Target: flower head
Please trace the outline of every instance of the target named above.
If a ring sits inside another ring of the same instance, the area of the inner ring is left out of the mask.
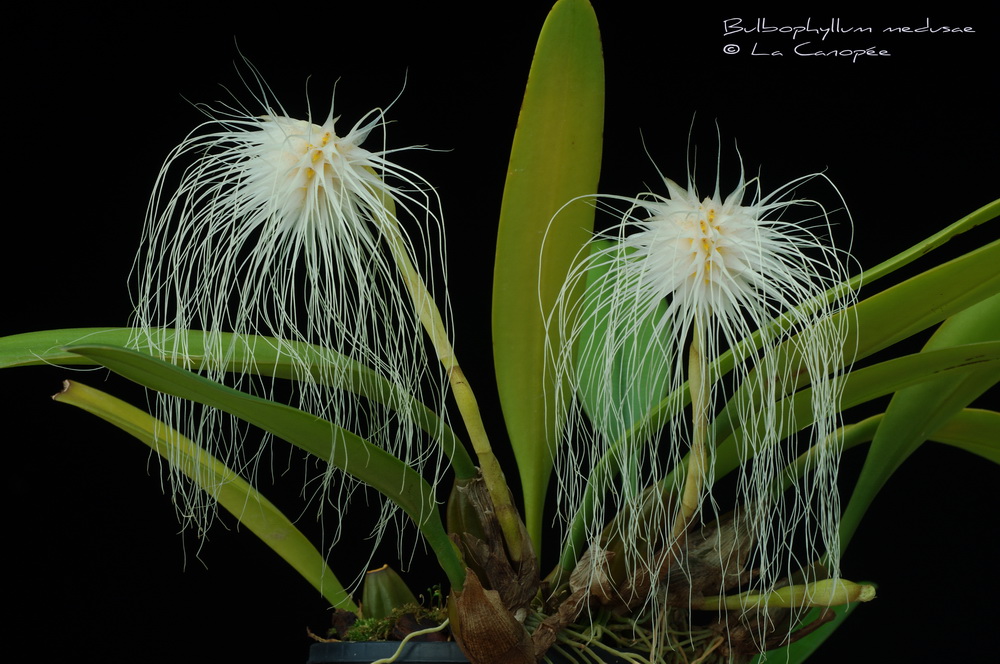
[[[382,413],[374,403],[362,403],[350,390],[350,361],[363,363],[398,385],[401,399],[421,394],[427,403],[440,403],[445,389],[438,364],[428,358],[419,317],[408,289],[414,269],[430,282],[435,272],[428,259],[442,256],[440,220],[432,187],[416,174],[389,161],[393,150],[361,147],[373,132],[385,127],[383,110],[374,110],[347,131],[339,132],[332,112],[321,122],[293,119],[264,100],[265,114],[257,116],[230,108],[197,129],[169,155],[156,184],[135,269],[138,276],[135,313],[136,345],[178,360],[189,355],[187,336],[162,329],[207,331],[201,369],[208,377],[269,396],[275,381],[254,376],[253,367],[235,351],[243,345],[269,344],[292,360],[299,407],[360,433],[418,468],[428,461],[414,445],[416,424],[389,404]],[[236,434],[217,411],[199,409],[161,395],[160,416],[183,429],[238,469],[254,462],[257,451]],[[195,516],[203,507],[194,493],[184,508]],[[415,221],[415,234],[404,231],[404,215]],[[170,190],[178,166],[183,166],[177,188]],[[224,341],[223,333],[237,334],[236,341]],[[318,346],[305,353],[302,343]]]
[[[802,258],[802,244],[822,246],[805,237],[797,225],[767,219],[768,212],[795,204],[786,200],[768,205],[767,199],[743,206],[747,185],[741,181],[737,189],[724,199],[719,194],[701,199],[692,182],[686,191],[670,180],[663,179],[670,196],[649,200],[642,204],[650,216],[635,222],[636,232],[623,238],[623,245],[635,251],[627,263],[620,268],[637,270],[637,283],[659,300],[671,299],[671,306],[694,318],[716,317],[720,323],[742,319],[741,308],[778,307],[782,309],[808,292],[811,275]]]
[[[802,566],[828,553],[836,574],[838,505],[836,482],[838,446],[818,446],[810,477],[796,479],[788,492],[780,491],[791,465],[803,451],[835,436],[844,363],[845,320],[833,315],[853,297],[849,292],[834,296],[827,292],[847,277],[843,253],[831,246],[828,213],[818,202],[792,197],[793,189],[821,176],[805,176],[767,195],[741,173],[737,187],[724,197],[717,182],[712,196],[701,196],[692,180],[685,189],[664,177],[666,195],[645,194],[635,198],[606,197],[628,205],[611,229],[595,237],[568,279],[551,323],[563,344],[552,351],[558,386],[571,388],[564,440],[557,453],[563,514],[580,525],[580,511],[588,513],[586,545],[600,551],[616,540],[630,578],[652,578],[652,588],[644,601],[655,601],[680,576],[665,569],[689,566],[680,533],[694,523],[709,524],[720,517],[713,487],[717,459],[737,458],[738,536],[729,539],[731,550],[717,550],[721,578],[753,590],[768,590]],[[811,414],[797,417],[785,399],[806,382],[811,385]],[[781,216],[792,208],[813,208],[806,221],[786,221]],[[690,506],[680,478],[699,473]],[[687,454],[697,457],[703,449],[704,462],[681,462]],[[610,516],[624,512],[632,518],[619,518],[605,531]],[[717,594],[734,590],[722,584]],[[594,569],[595,579],[607,571]]]

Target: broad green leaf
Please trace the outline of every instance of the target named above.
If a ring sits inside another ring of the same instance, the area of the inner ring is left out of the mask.
[[[504,418],[519,469],[524,493],[526,525],[537,550],[540,545],[543,507],[551,469],[552,450],[558,425],[550,420],[555,411],[552,385],[546,385],[545,357],[546,335],[545,317],[550,311],[573,261],[590,236],[594,213],[593,201],[571,200],[595,194],[599,178],[604,112],[604,80],[601,44],[597,19],[587,0],[559,0],[550,12],[539,37],[514,138],[501,208],[494,276],[492,321],[495,371]]]
[[[609,270],[609,263],[598,263],[587,274],[587,294],[580,307],[582,324],[577,344],[576,370],[580,386],[578,396],[592,425],[610,440],[618,439],[668,393],[671,372],[670,357],[664,350],[670,344],[656,341],[668,335],[670,330],[656,331],[656,322],[662,318],[666,309],[666,301],[645,320],[637,322],[631,314],[620,310],[632,304],[619,302],[619,294],[603,291],[595,293],[594,283]],[[613,357],[606,357],[601,353],[607,348],[602,341],[610,336],[622,340]],[[592,243],[591,252],[607,249],[613,243],[603,240]],[[623,328],[632,330],[627,337],[622,328],[612,335],[609,326],[618,320]],[[607,407],[609,398],[614,408]]]
[[[151,389],[213,407],[240,418],[340,469],[378,491],[398,505],[415,523],[437,556],[453,587],[460,589],[464,581],[464,567],[443,527],[433,489],[417,472],[385,451],[348,431],[308,413],[231,389],[181,368],[136,351],[108,346],[79,346],[66,349],[88,358],[129,379]]]
[[[229,369],[243,371],[255,371],[260,374],[293,380],[299,378],[303,364],[319,367],[337,363],[342,370],[337,373],[348,378],[349,382],[340,386],[386,406],[397,406],[404,402],[403,391],[366,366],[323,347],[264,336],[220,334],[212,335],[217,343],[233,350],[229,355]],[[80,344],[130,347],[135,331],[130,328],[74,328],[43,331],[0,337],[0,368],[49,364],[64,365],[94,365],[93,360],[65,350],[66,346]],[[476,477],[476,469],[465,447],[447,424],[441,422],[437,414],[410,395],[405,401],[410,403],[413,420],[430,436],[439,436],[443,451],[448,455],[457,476],[465,478]],[[158,358],[196,369],[201,368],[206,334],[201,331],[188,331],[175,340],[175,331],[164,329],[160,338],[165,347],[177,346],[187,349],[188,355]],[[313,378],[320,380],[331,373],[316,371]]]
[[[105,393],[74,381],[65,381],[63,391],[53,397],[57,401],[78,407],[107,421],[140,440],[166,459],[175,459],[180,455],[189,462],[175,465],[201,488],[215,497],[221,505],[297,571],[335,607],[353,612],[358,611],[356,606],[320,553],[286,516],[235,472],[193,442],[138,408]]]
[[[891,475],[903,461],[937,430],[988,389],[1000,380],[1000,370],[992,361],[971,365],[968,371],[940,375],[930,381],[901,390],[894,395],[870,447],[865,463],[843,516],[841,530],[841,548],[846,547],[871,502]],[[1000,294],[986,299],[948,319],[928,341],[922,356],[990,345],[1000,346]]]

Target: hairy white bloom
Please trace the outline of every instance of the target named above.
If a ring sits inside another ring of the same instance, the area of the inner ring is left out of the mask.
[[[442,402],[445,386],[439,364],[428,356],[420,321],[399,264],[413,265],[428,284],[444,267],[428,264],[444,256],[439,209],[433,189],[422,178],[388,160],[393,150],[361,147],[386,122],[382,110],[372,111],[347,131],[339,134],[332,111],[322,122],[294,119],[268,103],[266,93],[260,95],[266,113],[258,116],[230,107],[197,129],[168,156],[156,183],[135,268],[138,278],[135,313],[136,345],[177,360],[190,354],[183,335],[164,334],[162,328],[208,331],[202,370],[209,377],[269,397],[276,381],[255,376],[250,364],[231,366],[237,348],[249,342],[223,343],[220,333],[269,335],[277,339],[265,342],[293,358],[295,386],[287,388],[298,406],[370,439],[419,469],[428,461],[416,443],[421,437],[414,422],[391,409],[361,400],[344,387],[350,376],[337,354],[368,365],[403,389],[400,394],[421,395],[431,407]],[[253,468],[261,448],[249,444],[238,422],[218,412],[160,396],[158,414],[169,423],[185,431],[236,469]],[[193,490],[180,507],[201,526],[211,519],[214,506]],[[306,358],[288,341],[315,344],[327,350]],[[355,486],[345,481],[336,484],[344,500]],[[401,225],[405,216],[418,229],[412,237]]]
[[[644,572],[657,579],[675,540],[679,500],[679,478],[689,467],[682,461],[697,435],[704,435],[708,463],[694,513],[705,523],[713,522],[721,510],[711,488],[717,449],[738,449],[739,466],[736,479],[739,538],[717,551],[719,567],[741,581],[741,591],[766,589],[827,552],[837,573],[839,502],[836,487],[839,445],[825,446],[814,456],[812,473],[795,481],[791,490],[780,494],[788,465],[812,445],[830,439],[838,427],[847,327],[842,317],[831,317],[854,297],[850,292],[829,298],[827,291],[847,278],[843,252],[831,247],[828,214],[818,202],[791,197],[794,189],[819,175],[802,177],[767,195],[760,194],[758,180],[746,181],[741,171],[738,186],[724,197],[717,179],[713,195],[701,196],[692,181],[686,189],[665,178],[666,196],[650,193],[634,198],[606,197],[629,205],[615,226],[595,238],[569,277],[549,325],[557,327],[563,346],[551,350],[559,387],[572,390],[563,443],[557,453],[561,509],[567,520],[588,511],[586,545],[596,547],[616,538],[637,550],[624,552],[631,575]],[[805,376],[812,386],[810,422],[800,422],[781,400],[801,385]],[[802,223],[782,220],[782,212],[801,207],[812,208],[813,214]],[[702,386],[693,413],[687,381]],[[615,520],[611,531],[601,532],[610,517],[624,511],[632,517]],[[570,296],[585,283],[587,287],[579,301]],[[645,491],[661,482],[669,492]],[[672,570],[660,589],[679,578]],[[732,350],[732,362],[715,361]],[[721,586],[697,592],[724,592]],[[669,557],[684,559],[675,549]]]

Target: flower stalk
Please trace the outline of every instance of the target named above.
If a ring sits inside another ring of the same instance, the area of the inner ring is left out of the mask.
[[[393,200],[384,194],[383,200],[389,213],[385,220],[389,249],[402,276],[420,321],[428,335],[437,358],[444,367],[452,393],[480,466],[480,471],[494,506],[511,560],[519,563],[524,557],[519,513],[513,504],[502,469],[492,449],[475,395],[459,364],[440,311],[420,274],[415,268],[401,240]]]
[[[706,441],[709,427],[710,385],[706,378],[708,360],[704,355],[704,324],[696,319],[693,329],[693,338],[689,351],[689,374],[688,379],[691,398],[692,428],[692,440],[684,486],[681,495],[680,506],[672,532],[674,540],[679,540],[688,527],[699,507],[708,472],[708,453]]]

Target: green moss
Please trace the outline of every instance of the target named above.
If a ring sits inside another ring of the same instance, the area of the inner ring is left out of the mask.
[[[371,618],[367,619],[360,619],[351,626],[343,637],[345,640],[356,641],[364,641],[387,640],[395,621],[393,620],[389,617],[378,619]]]
[[[345,640],[356,641],[399,640],[408,632],[442,624],[448,616],[445,608],[440,606],[424,607],[414,604],[408,604],[393,610],[387,617],[379,619],[369,618],[362,618],[358,620],[340,637]]]

